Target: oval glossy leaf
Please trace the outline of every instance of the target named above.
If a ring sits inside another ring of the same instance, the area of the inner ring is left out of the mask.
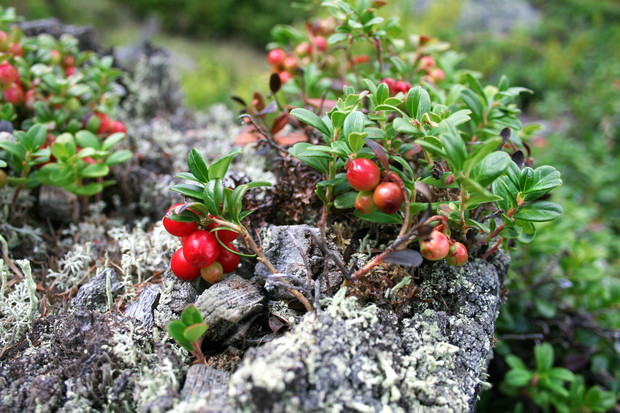
[[[364,130],[365,121],[364,120],[364,115],[359,111],[354,111],[347,116],[344,122],[343,131],[344,129],[344,136],[347,137],[353,132],[357,132],[362,133]]]
[[[78,145],[84,148],[90,147],[96,149],[100,149],[100,143],[96,136],[91,132],[87,130],[80,130],[75,134],[75,138]]]
[[[102,177],[107,176],[110,170],[109,167],[105,164],[100,163],[97,163],[89,165],[80,171],[80,176],[90,178]]]
[[[409,249],[395,251],[386,256],[383,260],[386,263],[401,265],[412,267],[416,267],[420,266],[423,262],[423,258],[421,254],[417,251]]]
[[[194,343],[198,341],[207,330],[208,326],[203,323],[199,323],[201,324],[196,324],[188,326],[184,331],[183,335],[189,342]]]
[[[527,204],[521,207],[513,217],[526,221],[539,222],[544,222],[553,220],[559,217],[563,213],[563,209],[559,204],[552,202],[543,201],[530,204]]]
[[[506,374],[504,378],[505,382],[511,386],[516,387],[520,387],[525,386],[529,383],[533,376],[533,373],[527,370],[519,369],[512,369]]]
[[[355,200],[357,196],[358,192],[345,192],[337,197],[334,201],[334,206],[339,209],[344,209],[353,208],[355,204]]]
[[[470,177],[479,183],[482,187],[487,187],[493,183],[497,178],[504,174],[510,164],[511,160],[510,156],[505,152],[496,151],[489,154],[476,165],[473,168]]]
[[[191,352],[193,351],[193,347],[189,341],[185,337],[183,333],[187,326],[182,322],[178,320],[170,322],[167,326],[167,330],[171,337],[180,345],[187,350]]]
[[[300,108],[295,108],[290,112],[292,116],[296,117],[301,121],[317,129],[326,136],[331,137],[330,131],[328,127],[319,116],[312,112],[306,109]]]
[[[214,162],[208,169],[208,179],[223,179],[227,172],[233,157],[242,152],[241,148],[237,147],[232,151],[230,153]]]
[[[110,149],[116,144],[122,140],[126,137],[126,133],[122,133],[118,132],[120,133],[115,133],[109,136],[102,142],[101,147],[102,150],[108,150]]]
[[[199,324],[203,322],[203,319],[198,309],[194,304],[191,304],[186,307],[182,313],[181,317],[181,321],[187,326],[194,324]]]
[[[75,189],[68,189],[65,185],[65,189],[78,195],[87,196],[87,197],[92,196],[103,191],[103,184],[99,183],[91,183],[84,186],[73,188]]]
[[[357,217],[370,222],[385,224],[401,224],[403,220],[400,215],[396,213],[392,214],[386,214],[379,211],[375,211],[367,214],[363,214],[356,210],[355,213]]]
[[[191,173],[201,182],[206,183],[209,181],[209,177],[208,168],[201,154],[194,148],[188,153],[187,159],[187,163]]]

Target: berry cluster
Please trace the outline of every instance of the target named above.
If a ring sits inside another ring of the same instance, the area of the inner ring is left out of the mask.
[[[396,80],[390,77],[382,79],[380,83],[383,83],[387,85],[391,96],[394,96],[400,92],[406,95],[413,85],[410,82],[401,80],[396,81]]]
[[[425,55],[420,58],[418,66],[418,70],[423,71],[426,73],[423,79],[429,82],[434,83],[439,83],[445,80],[445,74],[443,70],[437,66],[435,59],[429,55]]]
[[[214,222],[209,223],[205,229],[200,226],[196,214],[196,221],[186,222],[171,219],[173,215],[179,213],[179,208],[184,204],[180,203],[170,207],[163,219],[163,224],[166,230],[172,235],[179,237],[183,245],[173,255],[171,261],[171,269],[176,276],[183,280],[194,280],[200,276],[209,283],[215,283],[221,280],[222,275],[233,271],[238,267],[240,259],[236,253],[238,249],[231,243],[237,238],[238,234],[231,230],[224,229]]]
[[[423,257],[431,261],[437,261],[445,258],[448,264],[456,266],[462,266],[467,260],[468,256],[468,252],[465,246],[461,243],[450,239],[439,230],[435,229],[431,233],[427,239],[420,241],[420,251]]]
[[[293,53],[287,53],[283,48],[277,48],[270,50],[267,56],[267,60],[272,67],[272,72],[279,74],[282,85],[292,78],[299,67],[305,66],[311,61],[312,57],[318,53],[324,53],[327,49],[327,42],[324,36],[313,36],[310,41],[300,43],[295,48]]]
[[[386,181],[381,182],[381,176],[379,168],[373,161],[363,158],[359,158],[350,161],[347,166],[346,177],[351,187],[359,191],[355,201],[355,208],[363,214],[368,214],[378,209],[382,212],[389,214],[397,212],[401,207],[404,199],[402,191],[400,187],[396,182]]]

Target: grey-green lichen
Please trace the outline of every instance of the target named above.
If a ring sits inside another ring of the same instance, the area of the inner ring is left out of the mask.
[[[7,287],[8,283],[8,276],[10,271],[3,259],[0,259],[0,274],[2,286],[0,292],[0,351],[4,351],[9,346],[21,340],[32,322],[36,319],[38,310],[38,298],[36,295],[36,284],[33,278],[29,262],[26,260],[18,260],[17,263],[21,271],[25,278],[11,287]]]

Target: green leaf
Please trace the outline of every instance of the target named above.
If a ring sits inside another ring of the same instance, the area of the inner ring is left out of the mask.
[[[534,347],[534,353],[538,372],[545,372],[551,368],[553,364],[554,357],[554,353],[552,345],[546,342]]]
[[[574,373],[567,369],[559,367],[548,369],[547,373],[549,377],[553,380],[558,380],[564,382],[572,382],[575,378]]]
[[[201,154],[193,147],[188,154],[187,159],[187,163],[191,173],[201,182],[205,183],[209,182],[209,173],[208,168]]]
[[[334,206],[339,209],[344,209],[353,208],[355,204],[355,200],[357,196],[358,192],[346,192],[339,195],[334,201]]]
[[[203,196],[203,188],[199,186],[190,184],[181,184],[173,186],[169,189],[172,191],[177,192],[185,196],[187,196],[197,200],[202,200]]]
[[[23,146],[15,142],[7,141],[0,141],[0,148],[1,148],[15,156],[19,159],[22,160],[26,157],[26,151]]]
[[[221,216],[222,212],[221,208],[225,198],[224,187],[222,179],[218,178],[210,181],[205,186],[203,199],[210,213],[216,216]]]
[[[109,136],[103,141],[101,145],[101,149],[106,151],[109,150],[115,145],[126,137],[126,133],[122,133],[118,132],[120,133],[115,133]]]
[[[187,327],[186,328],[183,333],[184,337],[191,343],[197,342],[207,330],[208,326],[203,323],[198,324],[194,324]]]
[[[447,161],[453,173],[458,174],[458,172],[462,171],[465,160],[467,156],[467,152],[465,144],[459,133],[446,133],[441,135],[440,139],[443,145]]]
[[[200,182],[194,175],[188,172],[179,172],[181,173],[177,173],[174,177],[188,180],[201,183]]]
[[[522,188],[525,196],[526,201],[538,199],[539,198],[562,184],[559,172],[551,166],[541,166],[533,171],[532,181],[531,185],[525,186]]]
[[[47,133],[45,126],[41,124],[35,124],[29,129],[27,133],[30,138],[31,136],[32,142],[32,148],[28,149],[37,151],[45,141]]]
[[[535,202],[530,204],[526,204],[519,208],[514,217],[525,221],[540,222],[550,221],[555,219],[561,215],[564,209],[559,204],[545,201],[540,202]]]
[[[431,108],[431,101],[428,92],[421,87],[417,86],[412,88],[408,91],[407,98],[406,107],[407,105],[407,111],[411,117],[421,120],[424,114],[430,112]]]
[[[122,150],[114,152],[107,157],[105,161],[105,164],[109,166],[114,165],[125,162],[132,158],[133,154],[131,151],[127,150]]]
[[[189,304],[184,310],[181,315],[181,320],[185,325],[186,327],[195,324],[199,324],[203,322],[203,318],[197,308],[194,304]]]
[[[369,134],[365,133],[363,133],[353,132],[348,135],[348,140],[350,148],[353,153],[356,153],[363,147],[364,143],[364,138]]]
[[[485,188],[492,184],[497,178],[504,174],[512,161],[509,155],[504,152],[497,151],[489,154],[476,165],[473,168],[471,172],[470,177],[476,181]]]
[[[331,138],[331,134],[328,127],[319,116],[310,111],[306,109],[300,108],[295,108],[289,113],[294,116],[303,122],[315,128],[328,137]]]
[[[324,174],[328,174],[329,168],[328,159],[332,158],[328,155],[314,151],[314,152],[307,150],[308,148],[314,146],[310,144],[304,142],[302,143],[296,143],[293,147],[289,148],[289,153],[296,158]]]
[[[484,107],[480,97],[476,94],[470,89],[463,89],[461,93],[461,97],[464,102],[471,111],[472,111],[471,116],[472,120],[478,125],[480,125],[484,116]]]
[[[508,354],[505,358],[505,362],[513,369],[528,370],[524,362],[518,357],[512,354]]]
[[[189,341],[184,337],[184,332],[187,327],[182,321],[176,320],[170,322],[167,326],[167,330],[171,337],[177,341],[177,343],[187,350],[191,352],[193,351],[193,347]]]
[[[342,41],[344,41],[348,39],[350,34],[346,33],[335,33],[330,36],[327,40],[328,45],[333,45]]]
[[[365,121],[363,113],[359,111],[354,111],[347,116],[345,120],[343,129],[345,138],[347,137],[353,132],[357,132],[361,133],[364,132]]]
[[[527,370],[521,369],[512,369],[506,373],[504,379],[508,385],[515,387],[522,387],[528,385],[533,377],[533,373]]]
[[[103,184],[99,183],[92,183],[82,186],[77,186],[74,188],[70,189],[66,186],[64,186],[65,189],[78,195],[86,196],[87,197],[92,196],[103,191]]]
[[[88,147],[84,147],[77,155],[79,159],[81,159],[95,155],[98,152],[94,149],[96,148]]]
[[[80,176],[88,178],[94,178],[107,176],[109,172],[109,167],[105,164],[100,163],[97,163],[89,165],[80,171]]]
[[[389,97],[389,89],[386,83],[381,83],[377,86],[377,90],[375,96],[376,96],[377,104],[379,105],[384,103]]]
[[[363,214],[356,210],[354,213],[357,217],[367,221],[376,223],[385,224],[402,224],[402,218],[398,213],[390,214],[386,214],[380,211],[374,211],[367,214]]]
[[[458,126],[469,121],[472,118],[469,116],[471,113],[471,111],[467,109],[463,109],[453,113],[447,118],[442,121],[443,122],[448,122],[455,126]]]
[[[208,175],[209,179],[216,179],[218,178],[223,179],[227,173],[228,169],[233,157],[242,152],[241,148],[237,147],[228,154],[214,162],[208,169]]]
[[[482,86],[478,80],[478,79],[474,78],[470,73],[466,73],[465,78],[469,84],[471,88],[481,99],[486,105],[487,103],[487,99],[482,87]]]
[[[400,117],[396,117],[392,123],[395,130],[402,133],[409,134],[416,136],[424,136],[425,132],[417,128],[408,121],[408,119]]]
[[[87,130],[80,130],[75,134],[75,138],[78,145],[84,148],[90,147],[96,149],[100,149],[100,143],[96,136],[91,132]]]

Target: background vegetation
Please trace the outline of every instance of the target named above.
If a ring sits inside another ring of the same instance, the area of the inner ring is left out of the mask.
[[[619,393],[620,367],[620,188],[618,184],[620,176],[620,2],[613,0],[531,0],[528,4],[537,16],[522,27],[509,22],[465,28],[460,18],[475,1],[443,0],[432,2],[390,1],[385,14],[396,12],[406,20],[406,31],[442,36],[465,54],[463,65],[481,71],[491,83],[506,73],[513,84],[527,87],[536,92],[522,101],[526,124],[532,121],[543,125],[531,148],[539,164],[552,164],[561,171],[565,183],[552,199],[565,207],[562,218],[541,228],[533,244],[516,247],[510,274],[506,282],[507,298],[498,322],[496,356],[490,368],[492,389],[485,392],[478,411],[552,411],[612,411]],[[268,27],[302,18],[305,12],[289,7],[287,0],[210,2],[200,1],[144,0],[134,2],[73,0],[1,2],[18,8],[18,13],[34,19],[54,15],[69,23],[96,23],[104,40],[117,45],[131,37],[134,43],[146,36],[186,57],[189,64],[179,67],[189,104],[198,109],[219,101],[231,105],[230,93],[248,98],[255,89],[266,91],[269,71],[262,48],[268,41]],[[575,375],[552,378],[548,364],[569,369]],[[153,35],[144,20],[154,16],[161,23],[161,31]],[[543,377],[551,378],[548,387]]]

